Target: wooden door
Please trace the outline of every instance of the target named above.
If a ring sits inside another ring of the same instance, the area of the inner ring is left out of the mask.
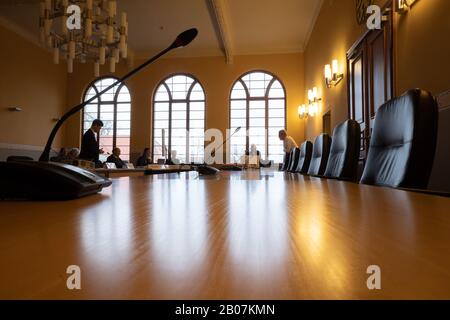
[[[393,60],[392,56],[393,44],[393,30],[392,26],[393,12],[392,1],[388,1],[383,9],[385,18],[382,24],[382,29],[378,30],[368,30],[350,49],[347,54],[347,69],[349,117],[359,122],[361,129],[361,149],[360,160],[364,163],[366,158],[376,112],[381,105],[392,98],[394,94],[393,83]]]

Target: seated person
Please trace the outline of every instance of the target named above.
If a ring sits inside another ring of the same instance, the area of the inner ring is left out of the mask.
[[[283,165],[287,165],[287,161],[289,157],[290,152],[295,148],[299,148],[295,141],[291,136],[289,136],[286,130],[280,130],[279,133],[279,139],[284,142],[283,143],[283,150],[285,155],[284,156]]]
[[[108,157],[106,162],[114,163],[118,169],[127,167],[126,165],[120,157],[121,149],[116,147],[116,148],[113,149],[113,154]]]
[[[254,156],[257,155],[255,156],[260,156],[260,151],[258,150],[257,149],[255,144],[252,144],[251,146],[250,153],[247,149],[245,152],[245,155],[250,156],[250,155]]]
[[[246,150],[245,154],[246,156],[245,162],[249,165],[254,165],[259,166],[260,158],[260,151],[258,151],[256,145],[254,144],[252,144],[250,148],[250,151]]]
[[[143,167],[152,164],[152,160],[150,156],[150,148],[145,148],[142,155],[138,158],[136,163],[136,167]]]
[[[172,150],[171,153],[171,159],[170,159],[172,163],[170,163],[176,165],[180,164],[180,160],[178,159],[177,158],[177,152],[176,150]]]
[[[65,148],[61,148],[57,156],[53,157],[50,158],[50,161],[55,162],[62,162],[66,160],[67,160],[67,149]]]
[[[70,160],[74,160],[78,158],[80,152],[78,148],[72,148],[68,153],[67,155],[67,159]]]

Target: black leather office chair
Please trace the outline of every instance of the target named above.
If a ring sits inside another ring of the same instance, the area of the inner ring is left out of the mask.
[[[290,161],[287,171],[291,172],[295,172],[296,169],[299,161],[301,150],[298,148],[293,148],[291,152]]]
[[[300,150],[300,156],[298,162],[298,164],[295,169],[295,172],[298,172],[302,174],[306,174],[308,171],[310,164],[312,156],[313,145],[310,141],[306,141],[301,145]]]
[[[312,156],[310,165],[307,173],[310,175],[323,175],[325,171],[327,164],[329,156],[332,138],[327,134],[322,134],[317,136],[314,142]]]
[[[365,168],[360,183],[367,184],[394,187],[426,189],[431,172],[436,148],[438,121],[438,106],[436,100],[429,92],[418,89],[414,89],[397,98],[390,100],[379,108],[376,116]]]
[[[333,132],[333,136],[330,150],[330,154],[324,176],[328,178],[333,178],[352,181],[356,180],[357,172],[357,167],[360,151],[360,124],[354,120],[348,120],[336,126]]]
[[[281,171],[287,171],[287,169],[288,169],[291,162],[291,160],[292,150],[285,158],[281,167]]]

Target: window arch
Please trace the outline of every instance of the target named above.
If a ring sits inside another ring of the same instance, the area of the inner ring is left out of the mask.
[[[239,162],[240,158],[249,149],[252,144],[255,144],[263,159],[272,160],[276,163],[281,163],[283,160],[283,145],[278,136],[278,131],[286,127],[286,95],[284,87],[280,80],[274,75],[264,71],[253,71],[245,74],[236,81],[232,88],[230,98],[230,128],[232,133],[238,127],[244,129],[235,134],[230,140],[230,161],[235,162]]]
[[[83,114],[82,130],[83,134],[90,128],[93,120],[98,118],[103,121],[104,125],[98,137],[100,147],[107,153],[112,153],[112,149],[116,147],[121,148],[121,159],[129,161],[130,151],[131,106],[131,97],[128,89],[124,83],[120,83],[103,94],[97,99],[84,107]],[[89,86],[84,95],[84,101],[88,100],[118,80],[115,78],[109,77],[99,79]]]
[[[177,74],[169,77],[162,81],[158,86],[153,99],[153,158],[155,161],[159,158],[172,158],[173,153],[176,152],[176,158],[182,163],[202,163],[204,160],[204,140],[205,118],[205,94],[202,86],[197,79],[190,75],[184,74]]]

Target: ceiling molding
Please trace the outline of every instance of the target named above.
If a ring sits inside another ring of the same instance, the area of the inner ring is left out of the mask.
[[[206,0],[215,29],[219,41],[223,49],[227,65],[233,63],[233,52],[231,34],[229,27],[225,6],[225,2],[222,0]]]
[[[17,24],[9,19],[1,15],[0,16],[0,25],[9,30],[17,34],[26,40],[41,48],[45,50],[45,48],[40,42],[36,35],[22,27]]]
[[[315,26],[321,10],[323,5],[324,0],[317,0],[320,1],[318,6],[317,6],[315,11],[313,15],[313,19],[309,27],[303,46],[302,52],[304,52],[305,51],[307,47],[311,36]]]

